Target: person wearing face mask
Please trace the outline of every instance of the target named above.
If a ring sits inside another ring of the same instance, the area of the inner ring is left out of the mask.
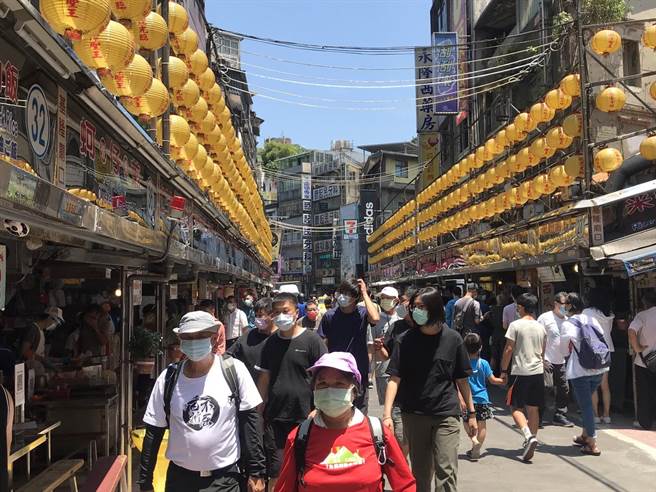
[[[386,371],[388,363],[388,358],[383,356],[382,352],[384,337],[396,321],[400,319],[396,311],[397,306],[399,301],[397,289],[388,285],[381,290],[379,303],[381,308],[380,321],[371,329],[374,342],[374,359],[373,364],[376,383],[376,387],[379,404],[383,406],[388,378]]]
[[[398,395],[398,403],[401,408],[404,430],[408,440],[413,473],[417,481],[417,491],[422,492],[438,491],[457,492],[458,453],[461,410],[459,392],[466,407],[466,426],[470,437],[476,436],[478,428],[474,403],[468,380],[472,372],[468,353],[460,333],[446,327],[443,303],[439,291],[432,287],[426,287],[417,292],[413,297],[411,305],[412,318],[416,327],[405,332],[394,345],[387,372],[390,376],[387,389],[382,423],[391,430],[393,426],[392,409]]]
[[[310,378],[307,371],[327,350],[321,338],[313,331],[304,329],[298,321],[297,297],[289,293],[281,293],[273,299],[272,308],[273,322],[277,329],[277,333],[269,338],[263,346],[260,361],[256,368],[261,373],[258,380],[258,388],[264,402],[265,438],[274,444],[275,452],[267,457],[269,464],[269,487],[274,487],[279,473],[286,439],[292,429],[307,418],[312,409],[312,393],[310,385]]]
[[[318,331],[322,317],[319,310],[319,307],[316,301],[311,300],[306,303],[305,311],[305,315],[300,319],[300,323],[303,328],[314,331]]]
[[[343,281],[337,290],[337,299],[338,307],[331,309],[324,314],[319,329],[319,335],[325,339],[330,352],[337,351],[349,352],[354,356],[363,379],[368,382],[369,368],[372,357],[374,344],[370,326],[374,326],[380,321],[380,315],[377,307],[368,295],[366,283],[361,279],[349,279]],[[366,416],[368,405],[368,390],[365,386],[354,403]],[[365,307],[357,307],[358,300],[361,295]]]
[[[255,329],[255,308],[254,310],[255,297],[249,290],[244,296],[243,302],[241,308],[245,314],[247,318],[248,322],[248,329]]]
[[[560,292],[554,296],[553,309],[542,314],[536,320],[543,325],[547,334],[544,356],[544,370],[545,376],[551,374],[554,388],[549,388],[545,385],[546,391],[555,390],[553,424],[568,427],[575,426],[567,417],[569,394],[569,386],[566,376],[565,353],[561,345],[562,324],[567,318],[566,302],[568,293]],[[540,408],[541,414],[544,408]]]
[[[237,340],[241,336],[249,330],[249,322],[247,316],[241,309],[237,308],[236,302],[234,296],[229,296],[226,300],[226,309],[227,311],[224,317],[224,321],[226,337],[226,349],[229,349]]]
[[[256,316],[255,321],[256,329],[250,330],[239,338],[230,348],[227,352],[244,363],[256,382],[260,374],[256,368],[260,363],[262,350],[266,341],[277,329],[272,318],[272,299],[267,297],[259,299],[254,306]]]
[[[185,360],[168,368],[159,376],[150,397],[143,420],[146,426],[138,483],[142,491],[153,491],[152,479],[158,452],[165,429],[170,429],[166,457],[170,460],[166,481],[166,492],[237,492],[241,490],[261,492],[265,490],[265,465],[262,438],[262,420],[257,408],[262,401],[255,385],[245,365],[240,360],[223,358],[213,354],[211,340],[218,327],[217,320],[207,312],[195,311],[183,316],[175,332],[180,339],[180,349],[187,356]],[[243,454],[246,470],[241,470],[239,464]],[[243,474],[249,477],[244,484]]]
[[[45,348],[45,333],[54,330],[64,322],[62,310],[56,307],[50,307],[43,312],[27,329],[23,336],[21,347],[21,354],[24,360],[29,361],[36,361],[40,363],[44,362],[46,357]]]
[[[390,488],[396,492],[412,492],[416,491],[415,480],[397,442],[389,429],[382,427],[379,419],[365,416],[352,403],[363,381],[355,360],[351,353],[333,352],[324,355],[308,370],[311,375],[316,414],[291,433],[286,441],[284,459],[280,478],[275,489],[276,492],[308,492],[341,491],[383,492],[383,478],[387,479]],[[379,436],[385,444],[377,444]],[[375,428],[381,430],[377,436]]]

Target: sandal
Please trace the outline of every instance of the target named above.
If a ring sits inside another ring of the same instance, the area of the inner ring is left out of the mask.
[[[587,446],[587,439],[582,436],[575,436],[577,437],[573,438],[573,445],[576,446],[582,447]]]
[[[595,456],[599,456],[601,455],[601,451],[597,448],[594,449],[589,446],[590,445],[586,445],[581,448],[581,453],[587,455]]]

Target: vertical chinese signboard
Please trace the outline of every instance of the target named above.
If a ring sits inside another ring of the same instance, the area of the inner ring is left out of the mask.
[[[57,124],[56,129],[57,135],[56,142],[56,153],[54,171],[54,184],[65,189],[66,173],[66,154],[67,132],[67,93],[62,87],[58,87],[57,108]]]
[[[312,230],[310,227],[312,223],[312,195],[311,174],[303,174],[301,182],[301,194],[303,214],[302,213],[303,236],[302,240],[303,250],[303,274],[309,274],[312,270]]]
[[[431,47],[417,47],[415,51],[416,102],[417,128],[417,133],[437,131],[438,121],[435,104],[435,90],[433,70],[433,51]]]
[[[453,4],[453,11],[452,20],[453,24],[452,29],[456,34],[460,45],[457,50],[459,63],[459,73],[464,74],[468,72],[467,67],[468,52],[467,47],[467,0],[455,0]],[[459,106],[459,113],[456,119],[456,125],[459,125],[468,115],[468,110],[469,102],[468,98],[465,94],[468,88],[468,84],[466,80],[460,80],[458,84]]]
[[[459,112],[458,89],[458,50],[457,33],[452,32],[448,33],[433,33],[433,58],[434,62],[433,71],[433,76],[435,79],[435,112],[438,114],[456,114]]]
[[[438,155],[440,147],[440,138],[438,132],[429,132],[418,134],[419,152],[419,157],[420,161],[424,167],[419,184],[419,189],[423,190],[438,177],[440,169],[440,160]]]

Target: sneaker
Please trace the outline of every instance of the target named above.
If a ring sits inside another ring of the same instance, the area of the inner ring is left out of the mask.
[[[473,461],[477,461],[480,457],[480,453],[482,445],[483,444],[476,442],[478,443],[473,444],[472,447],[471,451],[469,451],[468,455],[471,460]]]
[[[594,423],[597,424],[601,424],[601,418],[599,417],[594,417]]]
[[[574,425],[572,422],[567,419],[567,417],[561,414],[555,414],[552,423],[555,425],[566,427],[573,427]]]
[[[368,389],[371,390],[374,388],[374,384],[373,381],[369,381],[368,385]]]
[[[611,424],[611,420],[610,416],[606,417],[602,417],[601,420],[603,424]]]
[[[523,449],[522,457],[522,461],[526,462],[530,462],[534,455],[538,442],[537,438],[535,436],[531,436],[530,438],[525,441]]]
[[[466,455],[470,461],[474,462],[478,461],[478,458],[475,458],[473,454],[473,450],[468,450],[467,452],[466,450]]]

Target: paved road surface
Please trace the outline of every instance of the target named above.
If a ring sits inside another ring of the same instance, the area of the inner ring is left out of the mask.
[[[603,455],[599,457],[581,455],[579,448],[570,445],[571,439],[580,428],[564,428],[547,425],[538,435],[540,443],[532,464],[521,463],[519,456],[523,438],[520,432],[513,427],[512,419],[505,408],[498,405],[494,421],[488,421],[488,437],[479,462],[470,462],[464,454],[472,445],[461,432],[459,475],[459,492],[513,491],[530,492],[550,491],[567,492],[571,491],[592,492],[639,492],[656,491],[656,432],[632,429],[630,420],[614,417],[617,423],[600,430],[599,445]],[[383,415],[374,392],[370,401],[372,415]],[[493,389],[493,399],[500,402],[502,397],[500,390]],[[575,411],[570,416],[574,421],[580,422]]]

